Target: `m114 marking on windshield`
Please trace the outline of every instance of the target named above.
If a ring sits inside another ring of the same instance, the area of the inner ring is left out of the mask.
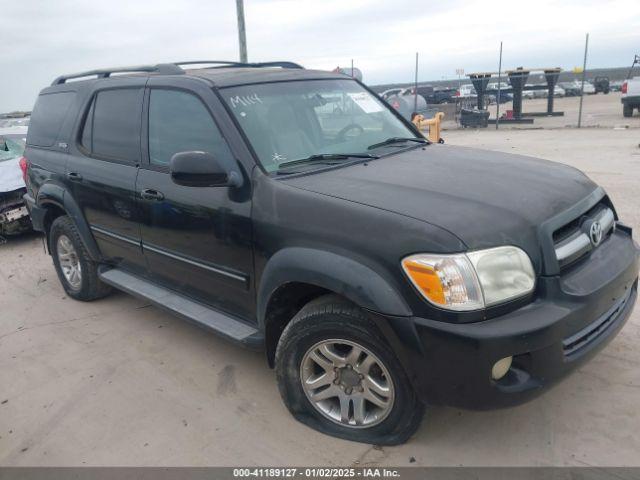
[[[251,106],[257,104],[261,104],[263,103],[257,93],[253,93],[255,94],[241,96],[237,95],[233,97],[230,97],[229,101],[232,108],[236,108],[238,105],[247,106]]]

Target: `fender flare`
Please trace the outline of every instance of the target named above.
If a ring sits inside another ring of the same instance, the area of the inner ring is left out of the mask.
[[[39,207],[46,208],[46,204],[52,204],[57,206],[64,210],[73,221],[80,234],[80,236],[92,260],[97,261],[101,260],[101,255],[90,228],[78,204],[62,185],[52,183],[44,183],[38,191],[36,203]]]
[[[363,308],[382,314],[397,316],[412,316],[411,310],[399,292],[377,272],[369,267],[350,258],[328,251],[299,247],[288,247],[279,251],[269,260],[261,278],[257,301],[258,322],[264,327],[269,302],[274,292],[283,285],[294,282],[305,283],[326,289],[341,295]]]

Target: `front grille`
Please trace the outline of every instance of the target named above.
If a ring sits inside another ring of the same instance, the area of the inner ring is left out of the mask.
[[[607,207],[601,203],[598,203],[586,212],[565,225],[554,231],[553,236],[553,240],[554,244],[557,244],[568,238],[578,230],[580,230],[580,225],[584,218],[588,218],[593,217],[596,213],[602,209]]]
[[[615,216],[612,209],[602,202],[601,202],[583,214],[553,232],[553,239],[556,258],[561,268],[569,265],[584,256],[599,245],[599,243],[594,243],[590,233],[591,226],[596,222],[600,224],[602,236],[600,242],[604,241],[615,229]]]
[[[635,291],[635,288],[630,288],[626,295],[621,299],[610,309],[596,320],[580,331],[573,335],[563,340],[563,350],[566,359],[572,360],[584,353],[592,346],[596,344],[598,340],[622,318],[621,314],[624,310],[631,296]]]

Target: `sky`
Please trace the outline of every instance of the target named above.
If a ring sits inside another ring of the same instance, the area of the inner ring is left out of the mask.
[[[350,66],[351,61],[364,72],[364,82],[371,85],[413,81],[416,51],[420,53],[419,81],[456,78],[456,69],[463,68],[466,72],[497,71],[499,44],[503,41],[503,68],[559,66],[567,70],[582,64],[586,31],[590,34],[588,68],[629,66],[635,53],[640,54],[640,0],[540,0],[526,2],[519,0],[445,0],[441,1],[377,0],[244,0],[249,61],[291,60],[310,68],[327,69]],[[57,75],[96,68],[190,60],[238,60],[238,44],[235,0],[0,0],[0,112],[31,108],[40,89],[48,85]]]

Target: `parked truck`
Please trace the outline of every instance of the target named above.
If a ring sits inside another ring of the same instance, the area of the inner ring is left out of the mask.
[[[621,89],[622,96],[621,101],[623,105],[623,117],[632,117],[634,108],[640,109],[640,75],[629,79],[624,82]]]

